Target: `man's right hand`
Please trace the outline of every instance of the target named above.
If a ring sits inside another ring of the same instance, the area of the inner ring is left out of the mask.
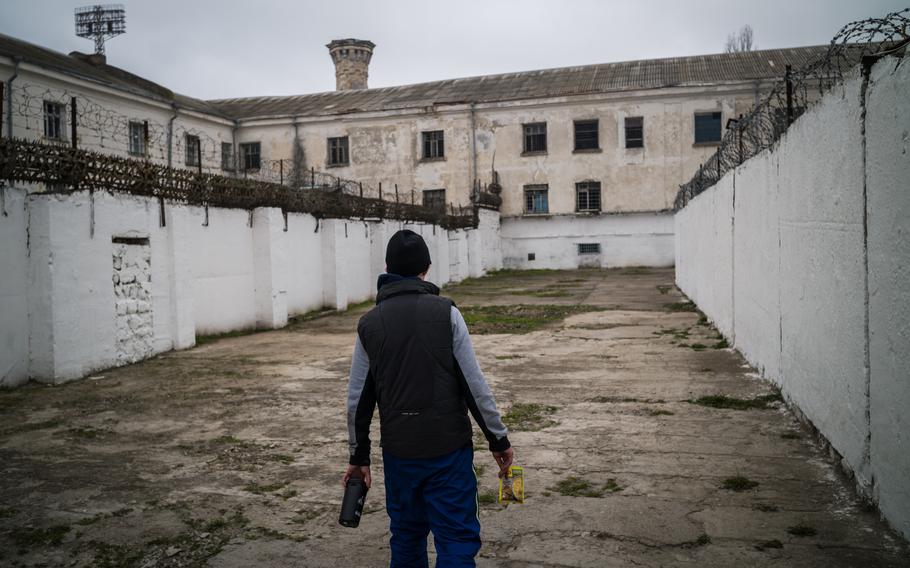
[[[342,486],[346,486],[349,479],[353,477],[363,479],[367,488],[371,488],[371,475],[370,466],[358,466],[348,464],[342,479]]]
[[[513,450],[511,447],[501,452],[492,452],[494,459],[499,467],[500,469],[498,476],[501,478],[507,476],[509,467],[513,464]]]

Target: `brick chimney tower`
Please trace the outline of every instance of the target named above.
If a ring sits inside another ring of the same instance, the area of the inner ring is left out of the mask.
[[[375,45],[370,41],[347,38],[349,39],[334,40],[326,46],[329,50],[336,69],[336,90],[368,89],[368,68]]]

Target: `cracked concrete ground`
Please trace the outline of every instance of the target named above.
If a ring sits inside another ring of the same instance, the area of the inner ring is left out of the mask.
[[[673,270],[628,269],[603,271],[501,273],[446,289],[468,316],[478,354],[502,409],[510,410],[517,463],[526,467],[527,503],[505,507],[492,502],[496,471],[489,453],[479,448],[474,460],[479,472],[484,546],[477,561],[481,567],[740,566],[907,566],[910,550],[856,496],[831,459],[735,351],[730,350],[672,286]],[[369,567],[388,565],[388,537],[380,459],[374,467],[375,482],[360,529],[352,530],[337,525],[346,442],[343,402],[356,321],[366,307],[296,322],[284,330],[223,339],[59,387],[30,386],[0,394],[0,566],[287,566],[334,567],[347,562]],[[534,319],[537,308],[565,319]],[[716,408],[754,400],[752,409]],[[706,407],[688,401],[721,394]]]

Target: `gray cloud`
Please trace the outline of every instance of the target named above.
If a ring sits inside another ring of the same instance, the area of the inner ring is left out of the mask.
[[[334,89],[334,70],[324,45],[334,38],[357,37],[377,44],[370,70],[370,86],[379,87],[458,77],[604,62],[721,52],[727,34],[750,23],[759,49],[827,43],[842,25],[856,19],[880,15],[903,8],[905,0],[844,0],[690,1],[648,0],[628,1],[566,0],[559,2],[536,0],[466,0],[455,2],[348,0],[341,2],[189,0],[136,0],[126,3],[128,33],[108,42],[108,61],[181,93],[202,98],[311,93]],[[89,2],[58,0],[4,0],[0,6],[0,32],[63,52],[92,50],[92,42],[75,37],[72,9]]]

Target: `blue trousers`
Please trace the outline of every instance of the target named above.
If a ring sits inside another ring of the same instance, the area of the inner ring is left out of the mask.
[[[481,546],[477,498],[477,482],[473,467],[473,448],[470,445],[440,457],[428,459],[404,459],[383,452],[387,512],[390,518],[391,540],[391,568],[428,568],[427,535],[432,529],[437,555],[437,568],[475,567],[474,558]]]

